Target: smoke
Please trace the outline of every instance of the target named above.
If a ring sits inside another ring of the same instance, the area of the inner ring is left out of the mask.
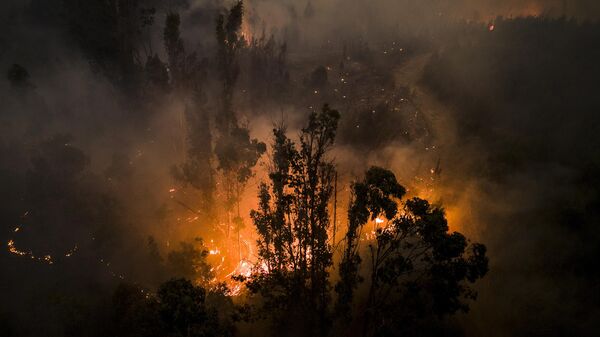
[[[468,335],[591,335],[598,316],[598,274],[593,267],[598,251],[598,184],[597,89],[598,25],[548,20],[500,20],[496,17],[541,16],[554,19],[565,15],[580,21],[597,20],[600,12],[597,1],[479,1],[255,0],[246,2],[246,38],[274,35],[277,42],[288,42],[288,86],[274,88],[258,77],[243,78],[236,93],[237,114],[249,124],[252,136],[269,142],[272,125],[285,120],[291,135],[301,127],[309,111],[327,102],[343,114],[334,155],[340,174],[340,205],[346,202],[345,186],[373,164],[392,169],[411,194],[425,197],[446,207],[451,228],[488,245],[492,271],[479,285],[479,296],[470,313],[458,318]],[[0,324],[22,335],[62,335],[75,307],[88,314],[103,312],[111,286],[123,277],[132,282],[152,282],[146,237],[153,234],[163,254],[181,241],[212,232],[179,202],[195,196],[181,195],[169,171],[186,157],[185,104],[177,92],[151,97],[143,103],[129,95],[72,35],[56,8],[41,1],[3,1],[1,5],[0,69],[7,74],[0,81],[0,179],[4,197],[0,200],[1,238],[37,255],[53,254],[53,266],[3,253],[0,262],[7,274],[0,287],[11,291],[0,308]],[[167,11],[180,11],[185,49],[207,59],[204,109],[215,110],[221,85],[214,74],[214,16],[232,3],[217,1],[179,1],[168,6],[156,1],[143,4],[157,9],[154,25],[144,32],[153,53],[167,60],[162,45],[162,29]],[[266,176],[261,164],[243,196],[242,214],[254,207],[256,184]],[[312,79],[316,68],[324,67],[327,79],[317,87]],[[24,330],[34,314],[44,320]],[[263,89],[259,103],[249,96]],[[493,20],[496,25],[492,33],[486,25]],[[73,258],[64,256],[77,245]]]

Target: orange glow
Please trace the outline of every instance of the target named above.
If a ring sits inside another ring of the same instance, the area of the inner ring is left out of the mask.
[[[252,30],[247,20],[243,20],[242,22],[241,29],[241,33],[242,37],[246,40],[246,42],[250,43],[254,37]]]

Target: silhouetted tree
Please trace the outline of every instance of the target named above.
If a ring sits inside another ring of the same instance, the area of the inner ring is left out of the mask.
[[[250,139],[248,127],[239,123],[232,106],[234,88],[239,76],[239,66],[237,58],[240,50],[246,46],[246,41],[240,32],[243,18],[243,1],[239,1],[228,11],[226,23],[223,13],[218,16],[216,25],[217,51],[217,56],[219,67],[219,72],[223,85],[221,108],[216,117],[216,129],[219,135],[215,147],[215,153],[219,164],[219,168],[223,174],[225,193],[225,208],[227,212],[228,234],[233,221],[238,237],[238,250],[240,250],[239,233],[243,225],[240,210],[240,199],[248,180],[252,175],[251,169],[255,166],[259,158],[266,150],[265,144],[255,139]],[[236,207],[236,216],[232,220],[232,213]]]
[[[216,26],[217,50],[217,59],[219,67],[219,72],[223,85],[221,110],[217,116],[217,126],[221,133],[226,134],[228,129],[232,126],[237,125],[235,115],[232,109],[232,104],[234,88],[239,75],[239,66],[237,56],[239,52],[246,44],[244,37],[240,33],[243,17],[243,1],[238,1],[229,11],[226,19],[224,14],[220,14],[217,18]]]
[[[145,73],[147,86],[148,86],[155,90],[150,90],[147,94],[147,96],[155,95],[158,93],[163,93],[167,91],[169,82],[169,76],[166,64],[161,61],[158,55],[153,55],[148,58],[145,65]]]
[[[197,88],[187,100],[184,113],[186,121],[186,142],[187,148],[185,161],[179,165],[172,168],[172,174],[176,181],[184,187],[190,186],[200,193],[200,209],[207,220],[211,221],[214,217],[214,200],[215,182],[214,171],[212,163],[213,153],[212,135],[210,125],[209,111],[203,105],[204,100]]]
[[[465,237],[457,232],[449,233],[443,209],[431,206],[426,200],[413,198],[400,203],[407,190],[397,182],[393,172],[375,167],[368,170],[364,179],[352,184],[352,197],[348,212],[348,223],[339,270],[340,278],[335,287],[338,296],[334,309],[331,304],[330,270],[332,266],[332,248],[329,242],[330,223],[328,206],[333,189],[334,167],[326,158],[327,151],[334,143],[339,113],[325,105],[321,112],[311,114],[308,125],[301,131],[298,146],[286,136],[285,127],[279,127],[274,130],[271,166],[269,172],[270,184],[262,183],[259,190],[259,208],[250,213],[259,236],[258,245],[259,259],[250,277],[236,277],[245,282],[250,292],[259,295],[262,303],[260,310],[270,316],[275,324],[284,324],[298,335],[324,336],[328,334],[332,317],[338,318],[336,333],[342,335],[358,334],[349,327],[362,327],[363,336],[417,334],[418,322],[469,309],[466,300],[474,299],[475,294],[469,285],[487,273],[486,248],[480,244],[469,245]],[[374,238],[364,238],[365,226],[370,220],[383,221],[379,217],[387,219],[374,233]],[[358,302],[356,293],[366,276],[368,281],[364,290],[364,300]],[[366,268],[360,268],[364,256],[372,263]],[[361,248],[361,244],[367,240],[367,246]]]
[[[249,133],[249,128],[236,126],[229,129],[228,134],[220,136],[215,146],[215,153],[219,163],[219,168],[223,173],[225,193],[225,209],[228,214],[228,222],[231,222],[231,214],[235,212],[235,217],[233,220],[238,237],[238,247],[239,245],[239,232],[242,228],[243,224],[240,212],[240,207],[241,197],[246,185],[252,174],[252,169],[256,164],[261,155],[266,151],[266,145],[256,139],[251,139]]]
[[[207,325],[210,323],[209,318],[209,314],[205,308],[206,291],[202,288],[194,286],[189,280],[181,279],[174,279],[161,285],[158,290],[157,295],[160,300],[159,314],[161,319],[165,326],[165,332],[171,336],[203,336]]]
[[[405,189],[397,183],[395,177],[391,172],[378,168],[373,168],[367,172],[364,181],[353,183],[352,188],[352,197],[348,213],[348,226],[345,238],[345,248],[339,268],[340,280],[335,288],[338,295],[336,311],[345,319],[349,318],[353,295],[355,290],[362,278],[358,273],[358,268],[362,260],[359,253],[360,231],[369,219],[374,220],[382,213],[389,218],[393,218],[397,212],[397,205],[394,199],[400,199],[405,193]]]
[[[170,12],[166,15],[165,22],[165,26],[163,32],[163,41],[168,57],[168,66],[170,74],[170,80],[173,87],[184,91],[198,94],[201,92],[202,82],[205,76],[205,60],[199,59],[195,52],[186,52],[184,42],[181,36],[180,28],[181,20],[178,13]]]
[[[70,37],[76,42],[91,62],[95,66],[129,93],[136,93],[139,88],[143,61],[139,57],[139,53],[143,39],[141,39],[142,28],[152,24],[154,12],[152,8],[141,8],[139,0],[94,0],[83,2],[75,0],[65,0],[60,2],[63,10],[62,15],[66,23]]]
[[[156,294],[151,293],[136,285],[128,284],[122,284],[118,287],[113,296],[113,313],[110,331],[111,335],[122,337],[157,337],[161,336],[178,337],[224,337],[233,335],[233,327],[230,323],[228,318],[224,320],[220,316],[216,307],[209,303],[211,296],[215,296],[213,291],[208,291],[185,279],[172,279],[160,285]]]
[[[267,36],[264,30],[258,38],[253,37],[246,48],[240,53],[241,69],[245,72],[240,74],[241,82],[249,100],[249,106],[258,112],[265,103],[284,97],[290,87],[289,78],[289,71],[287,67],[287,43],[277,41],[273,35]]]
[[[159,317],[160,304],[156,300],[150,293],[136,285],[123,283],[118,286],[113,295],[112,302],[111,326],[108,330],[111,335],[118,337],[160,337],[164,327]]]
[[[405,189],[398,183],[392,172],[374,166],[367,172],[364,180],[353,184],[353,194],[349,211],[349,227],[346,237],[346,247],[340,267],[340,280],[336,286],[339,307],[342,319],[347,319],[354,289],[362,279],[357,275],[361,259],[359,255],[359,234],[369,219],[374,220],[381,216],[388,220],[375,233],[375,240],[368,244],[368,254],[370,265],[366,303],[360,313],[364,336],[385,334],[395,336],[416,334],[415,327],[420,320],[452,314],[459,310],[468,311],[468,305],[465,300],[474,299],[476,294],[468,285],[486,274],[488,266],[485,246],[477,243],[470,245],[465,237],[457,232],[449,233],[443,209],[432,206],[425,200],[414,198],[404,201],[400,210],[397,202],[405,193]]]
[[[184,47],[184,43],[180,36],[180,18],[178,13],[169,13],[166,17],[163,37],[169,60],[169,67],[171,83],[177,95],[185,101],[186,137],[187,148],[185,162],[172,168],[172,174],[177,182],[185,187],[190,186],[200,193],[200,208],[203,212],[203,216],[209,221],[214,218],[214,190],[215,186],[214,171],[211,163],[212,155],[212,135],[210,125],[209,113],[205,107],[205,99],[203,91],[203,82],[206,76],[204,60],[198,60],[195,53],[187,54]]]
[[[206,260],[208,253],[202,244],[202,240],[198,238],[193,242],[181,242],[179,250],[170,251],[167,257],[167,272],[172,276],[192,280],[200,285],[207,286],[214,277],[211,270],[211,267]]]
[[[246,283],[252,293],[260,294],[265,303],[263,309],[275,315],[274,322],[291,324],[290,320],[281,320],[288,315],[300,318],[294,327],[300,335],[326,335],[329,317],[328,306],[330,298],[328,274],[328,269],[332,264],[332,250],[327,238],[330,225],[328,205],[332,193],[335,169],[331,163],[327,161],[326,154],[333,144],[340,114],[325,105],[321,112],[313,112],[310,116],[308,124],[301,132],[298,147],[285,134],[285,127],[280,127],[274,130],[275,141],[272,148],[273,156],[269,176],[271,181],[270,185],[262,183],[259,193],[259,209],[250,213],[259,235],[259,258],[258,267]]]
[[[184,74],[183,73],[185,69],[185,53],[183,41],[180,36],[180,16],[176,13],[168,13],[165,20],[165,26],[163,34],[164,45],[168,56],[169,67],[172,83],[178,83]]]

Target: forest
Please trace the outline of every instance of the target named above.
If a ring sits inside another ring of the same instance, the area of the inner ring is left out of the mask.
[[[0,336],[224,337],[229,336],[595,336],[600,316],[600,274],[593,264],[600,251],[600,95],[600,6],[589,0],[512,1],[360,0],[8,0],[0,4],[0,150],[0,239],[5,245],[0,255]]]

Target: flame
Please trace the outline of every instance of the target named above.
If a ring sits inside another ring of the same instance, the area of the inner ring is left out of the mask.
[[[7,244],[9,253],[20,256],[25,256],[30,258],[36,260],[47,263],[48,264],[54,264],[53,259],[51,255],[44,255],[40,257],[39,257],[35,255],[30,251],[24,251],[17,248],[16,247],[14,240],[10,239]]]
[[[248,20],[243,20],[240,33],[242,37],[246,40],[246,42],[250,43],[254,38],[250,24],[246,21]]]

